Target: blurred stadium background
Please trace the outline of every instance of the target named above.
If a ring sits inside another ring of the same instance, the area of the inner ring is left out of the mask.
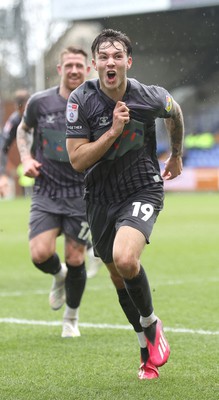
[[[219,40],[219,1],[203,0],[155,0],[151,1],[115,0],[81,0],[77,3],[70,0],[6,0],[0,3],[0,131],[9,115],[13,110],[13,95],[15,90],[25,86],[32,93],[58,83],[56,66],[61,48],[70,44],[82,45],[90,55],[90,46],[93,39],[103,28],[112,28],[126,32],[132,40],[134,53],[134,63],[129,75],[147,84],[155,84],[166,87],[182,107],[185,119],[185,134],[184,172],[177,180],[166,183],[166,191],[218,191],[219,187]],[[15,143],[10,150],[7,168],[9,174],[15,181],[15,195],[19,194],[16,171],[19,159]],[[158,149],[161,165],[167,156],[168,146],[168,139],[162,124],[158,122]]]

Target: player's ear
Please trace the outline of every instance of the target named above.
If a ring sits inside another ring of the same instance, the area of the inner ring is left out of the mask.
[[[128,57],[127,66],[127,70],[129,70],[131,68],[132,64],[132,57],[130,56]]]
[[[57,66],[56,66],[58,74],[61,75],[61,64],[57,64]]]
[[[97,68],[96,64],[95,59],[92,59],[92,64],[95,70],[97,70]]]

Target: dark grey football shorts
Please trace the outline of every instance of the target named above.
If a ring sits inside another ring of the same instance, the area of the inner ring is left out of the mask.
[[[156,191],[151,191],[147,188],[130,196],[125,202],[106,205],[87,203],[87,212],[89,225],[90,227],[95,255],[101,258],[106,263],[110,263],[113,261],[112,252],[114,239],[117,231],[121,226],[130,226],[142,232],[145,237],[146,243],[149,243],[149,239],[155,222],[161,209],[163,208],[163,189],[161,188]]]
[[[86,217],[85,202],[82,198],[71,198],[53,199],[37,194],[33,194],[29,222],[29,239],[31,239],[43,232],[56,228],[60,228],[60,233],[68,236],[82,244],[86,244],[90,233]]]

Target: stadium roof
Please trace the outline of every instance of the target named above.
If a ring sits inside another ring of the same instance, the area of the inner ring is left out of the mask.
[[[127,0],[124,2],[130,7],[134,5],[136,11],[137,4],[142,7],[146,3],[150,10],[153,4],[162,8],[169,7],[168,11],[163,11],[134,13],[130,15],[116,15],[99,18],[92,17],[90,21],[99,22],[103,28],[111,28],[124,31],[129,35],[133,43],[134,63],[131,72],[140,80],[146,83],[165,85],[170,91],[182,86],[200,86],[211,78],[212,75],[218,71],[219,64],[219,1],[193,0],[162,0],[146,2],[142,0],[135,2]],[[110,4],[117,2],[116,12],[119,13],[122,4],[124,13],[127,8],[122,1],[113,0],[110,2],[104,2],[101,0],[94,0],[92,9],[98,11],[94,6],[95,3],[101,3],[103,8],[108,7],[111,11]],[[90,4],[89,0],[84,0],[80,2],[80,7],[76,5],[72,8],[67,7],[68,15],[75,14],[72,17],[73,24],[83,3]],[[200,8],[201,4],[212,4],[217,2],[218,6],[204,7]],[[186,7],[193,5],[192,4],[200,7],[182,9],[180,7]],[[52,4],[60,4],[60,2],[53,0]],[[62,10],[66,9],[65,8],[62,0]],[[86,17],[80,20],[86,22]],[[84,8],[84,13],[86,16],[86,11]]]
[[[80,0],[80,2],[75,2],[71,8],[68,0],[52,0],[51,3],[53,20],[76,20],[95,19],[97,18],[126,15],[133,15],[139,13],[146,13],[160,11],[169,11],[175,9],[181,9],[217,5],[219,4],[219,0],[147,0],[149,1],[139,0],[135,2],[132,0],[111,0],[110,2],[105,0]]]
[[[206,8],[179,10],[164,12],[118,17],[114,17],[102,19],[101,22],[104,28],[112,28],[121,30],[127,33],[130,37],[132,41],[134,50],[134,66],[135,74],[148,83],[163,84],[167,85],[170,90],[180,86],[199,85],[208,79],[214,72],[218,71],[219,65],[219,7],[212,8]]]
[[[130,8],[130,3],[138,4],[159,4],[163,7],[160,11],[142,12],[136,13],[136,6],[134,14],[118,15],[111,15],[95,18],[91,16],[89,22],[84,16],[80,21],[72,17],[72,23],[97,23],[103,28],[111,28],[125,32],[131,39],[133,46],[133,65],[129,75],[147,84],[154,84],[166,87],[183,106],[190,111],[201,104],[207,109],[210,104],[219,105],[219,1],[191,0],[160,0],[147,2],[143,0],[135,3],[131,0],[126,1]],[[93,4],[100,1],[103,5],[115,3],[116,0],[107,3],[100,0],[94,0]],[[117,12],[125,2],[121,0],[116,8]],[[72,9],[77,14],[77,7]],[[88,4],[89,0],[83,0]],[[91,43],[94,38],[90,37]],[[71,11],[67,10],[71,16]]]

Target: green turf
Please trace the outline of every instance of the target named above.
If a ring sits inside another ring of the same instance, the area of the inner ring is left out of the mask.
[[[136,400],[140,399],[155,400],[215,400],[219,398],[218,350],[219,346],[218,295],[218,250],[219,228],[218,194],[204,193],[206,194],[167,194],[164,209],[157,221],[149,245],[142,256],[142,262],[148,274],[151,285],[155,310],[163,321],[167,330],[166,334],[171,346],[171,356],[167,364],[160,369],[160,379],[152,381],[138,381],[139,351],[136,337],[132,330],[88,327],[84,323],[95,324],[127,325],[127,321],[120,310],[115,292],[104,267],[95,278],[88,280],[80,312],[81,331],[82,337],[73,339],[60,339],[61,323],[63,310],[51,312],[48,305],[48,295],[51,283],[51,277],[41,273],[32,266],[29,256],[27,237],[28,231],[29,199],[18,199],[7,201],[0,201],[0,303],[0,400],[7,400]],[[28,321],[42,321],[53,322],[54,326],[27,324]],[[23,324],[5,322],[8,317],[23,320]],[[58,238],[59,251],[62,257],[62,238]],[[188,330],[184,333],[173,331],[180,328]],[[198,330],[203,330],[203,334],[194,334]]]

